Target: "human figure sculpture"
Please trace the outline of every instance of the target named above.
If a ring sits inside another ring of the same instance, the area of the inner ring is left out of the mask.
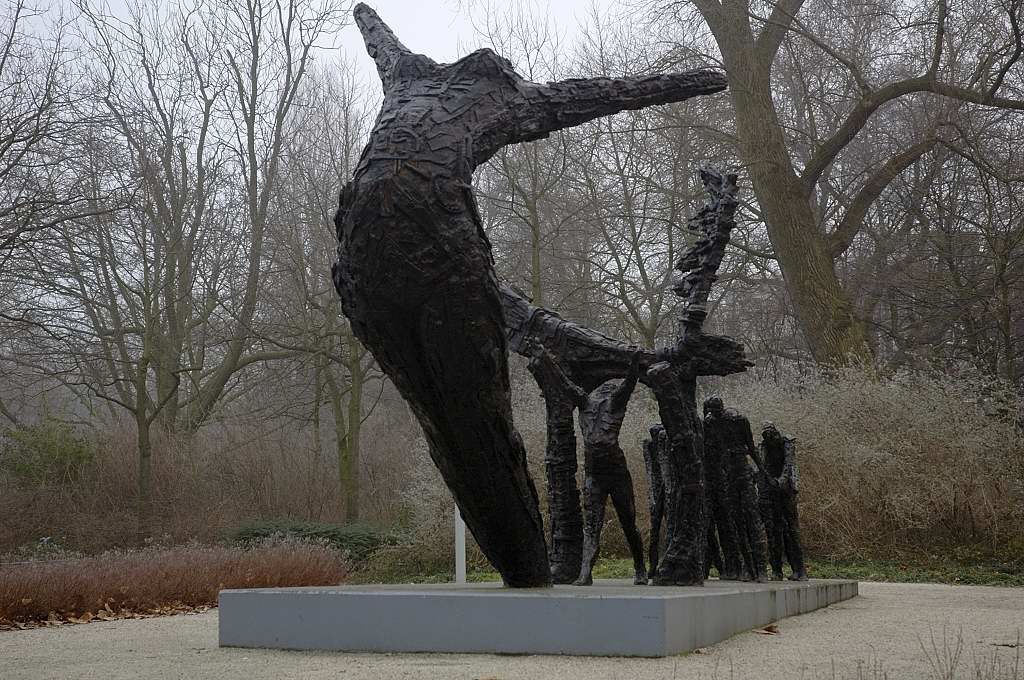
[[[575,585],[589,585],[593,583],[592,572],[598,556],[601,531],[603,527],[606,502],[610,497],[626,538],[634,562],[635,582],[639,586],[648,583],[644,560],[642,539],[636,525],[635,494],[631,475],[618,439],[630,397],[638,381],[640,352],[633,352],[630,371],[626,378],[606,381],[589,393],[575,385],[554,363],[554,369],[560,374],[566,390],[573,393],[580,412],[580,425],[584,446],[584,479],[583,502],[584,514],[583,551],[581,569]]]
[[[354,333],[370,351],[406,401],[423,428],[431,456],[479,546],[509,587],[550,586],[551,576],[536,491],[528,473],[524,446],[513,426],[504,317],[491,252],[472,191],[472,171],[506,145],[540,139],[554,131],[624,110],[680,101],[726,88],[725,75],[709,70],[631,78],[575,79],[545,84],[532,83],[517,75],[508,61],[485,48],[448,65],[408,50],[369,6],[357,4],[353,15],[377,68],[384,90],[383,104],[352,178],[342,191],[335,222],[340,247],[332,278]]]
[[[650,521],[649,560],[649,574],[656,574],[658,566],[662,524],[665,510],[665,495],[664,480],[661,469],[661,463],[667,443],[667,436],[664,428],[659,422],[649,427],[649,438],[644,440],[642,446],[648,482],[648,502]]]
[[[765,521],[773,580],[783,580],[783,554],[792,569],[791,580],[802,581],[807,580],[801,540],[797,504],[799,481],[794,440],[783,436],[773,423],[767,421],[762,427],[762,440],[759,446],[759,461],[760,475],[767,490],[767,503],[762,505],[762,514],[766,509],[769,515]]]
[[[573,583],[579,575],[582,563],[583,537],[583,518],[580,505],[580,494],[576,480],[577,464],[575,427],[573,413],[577,406],[576,387],[565,380],[563,371],[553,355],[537,342],[531,345],[528,369],[541,389],[545,401],[547,442],[544,461],[547,480],[550,530],[549,556],[552,578],[555,584]]]
[[[698,376],[727,375],[745,371],[753,364],[746,359],[743,345],[731,338],[703,332],[709,296],[733,229],[738,201],[737,176],[702,167],[700,175],[709,199],[687,225],[700,236],[673,266],[679,273],[672,289],[681,299],[677,337],[668,346],[640,352],[641,381],[653,390],[666,434],[659,469],[663,480],[665,540],[658,548],[658,571],[651,570],[653,585],[702,585],[710,542],[704,522],[707,514],[703,473],[703,425],[695,398]],[[607,380],[628,376],[631,353],[626,343],[564,319],[555,312],[536,306],[508,286],[500,286],[510,349],[530,358],[533,344],[540,343],[552,351],[578,386],[591,391]]]
[[[724,571],[722,554],[717,534],[713,525],[711,518],[711,501],[706,492],[705,497],[705,524],[707,528],[707,541],[704,558],[704,578],[708,579],[712,566],[716,569],[721,579]],[[705,475],[705,489],[707,489],[707,479]]]
[[[666,533],[669,539],[659,557],[659,567],[652,579],[653,585],[669,585],[688,586],[703,585],[706,538],[703,466],[703,427],[696,410],[696,377],[679,370],[664,360],[652,365],[646,372],[646,382],[657,397],[659,413],[666,430],[666,444],[661,450],[661,473],[663,478]]]
[[[719,578],[726,580],[740,580],[744,573],[744,564],[741,552],[738,525],[734,513],[726,467],[726,441],[723,430],[724,421],[715,418],[715,414],[722,414],[725,405],[719,397],[710,397],[704,401],[703,406],[705,435],[704,464],[709,515],[707,519],[708,532],[716,534],[721,553],[721,566],[719,570]]]
[[[593,568],[597,560],[606,502],[610,498],[627,541],[634,564],[634,584],[645,585],[647,581],[642,539],[636,525],[635,495],[632,478],[618,440],[629,399],[636,385],[639,371],[639,356],[633,362],[630,375],[624,379],[607,381],[586,396],[585,401],[581,401],[580,426],[584,441],[584,540],[581,570],[575,585],[591,585]]]
[[[757,455],[748,419],[732,409],[726,409],[720,399],[712,398],[706,402],[705,430],[712,432],[721,455],[728,493],[729,510],[734,522],[738,547],[743,567],[739,575],[739,580],[754,580],[760,582],[767,580],[767,543],[764,526],[757,503],[757,494],[751,462]]]

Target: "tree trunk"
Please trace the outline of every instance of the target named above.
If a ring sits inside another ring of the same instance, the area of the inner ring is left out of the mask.
[[[342,468],[342,490],[345,503],[345,522],[354,522],[360,519],[359,499],[360,495],[359,461],[360,455],[360,436],[362,417],[362,401],[365,372],[361,364],[362,351],[353,338],[349,345],[350,355],[348,366],[350,381],[348,408],[348,426],[342,458],[339,462]]]
[[[347,470],[349,457],[348,444],[349,431],[346,421],[346,410],[343,404],[341,390],[331,370],[328,366],[325,372],[325,382],[334,423],[335,449],[338,465],[338,474],[339,490],[342,502],[345,506],[345,514],[348,510],[347,503]]]
[[[748,34],[738,29],[715,32],[730,79],[729,93],[734,106],[739,150],[747,170],[789,293],[793,301],[806,341],[815,360],[822,363],[839,364],[854,358],[870,357],[864,323],[855,317],[852,300],[840,284],[826,240],[811,208],[811,191],[798,176],[788,152],[780,121],[771,96],[770,63],[762,63]]]
[[[143,409],[138,409],[136,413],[138,462],[137,509],[137,526],[136,537],[138,545],[143,545],[147,539],[152,537],[153,533],[152,465],[152,449],[150,425]]]

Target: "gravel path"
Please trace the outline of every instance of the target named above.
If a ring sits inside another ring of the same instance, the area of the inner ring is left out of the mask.
[[[119,621],[0,633],[0,677],[4,680],[59,678],[118,680],[135,678],[242,680],[328,679],[355,680],[441,678],[455,680],[643,680],[752,678],[798,680],[855,678],[861,680],[951,677],[1024,680],[1024,649],[1012,646],[1024,641],[1024,589],[910,584],[861,583],[859,597],[801,616],[780,621],[777,636],[746,632],[697,653],[662,659],[635,659],[580,657],[408,654],[389,655],[293,652],[217,648],[217,613]],[[962,648],[957,673],[948,676],[931,670],[933,661],[945,668],[958,646]]]

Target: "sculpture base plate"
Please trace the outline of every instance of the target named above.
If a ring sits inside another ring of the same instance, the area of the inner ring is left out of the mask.
[[[219,595],[219,640],[220,646],[304,650],[585,655],[661,657],[681,653],[718,642],[737,633],[856,596],[859,588],[856,581],[816,580],[802,582],[745,583],[709,580],[704,587],[669,587],[635,586],[628,581],[600,580],[590,587],[557,586],[545,589],[506,589],[499,583],[351,586],[224,590]]]

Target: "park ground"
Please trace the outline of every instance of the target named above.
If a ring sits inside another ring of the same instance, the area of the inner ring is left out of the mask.
[[[217,612],[136,620],[123,620],[0,633],[0,675],[4,680],[73,678],[113,680],[186,678],[228,680],[344,679],[349,680],[389,679],[516,680],[555,678],[559,680],[706,679],[756,678],[760,679],[926,679],[1019,680],[1024,678],[1024,589],[989,587],[864,582],[858,597],[802,616],[781,620],[775,633],[749,631],[694,653],[660,659],[529,656],[316,653],[218,648],[217,643]]]

